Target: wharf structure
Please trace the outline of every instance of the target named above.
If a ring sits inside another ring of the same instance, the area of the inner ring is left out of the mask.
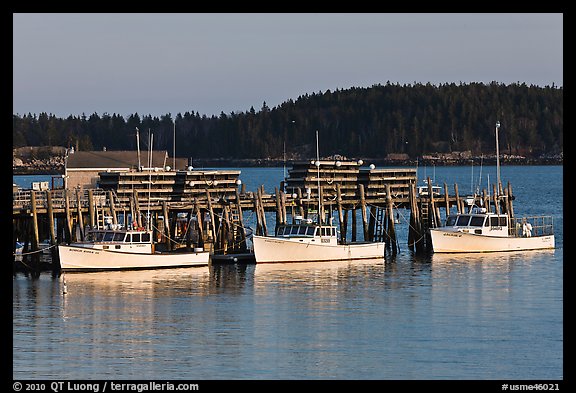
[[[39,251],[40,240],[46,240],[52,253],[54,270],[58,268],[56,245],[83,239],[87,229],[112,224],[152,228],[158,246],[170,250],[182,247],[202,247],[210,249],[214,255],[244,254],[249,252],[249,236],[252,229],[246,226],[243,215],[248,211],[253,212],[256,222],[255,234],[273,234],[267,215],[275,214],[275,227],[298,217],[320,214],[324,217],[336,215],[339,223],[341,241],[357,241],[357,231],[365,241],[385,241],[389,252],[396,254],[398,247],[395,228],[394,209],[405,208],[410,210],[408,245],[411,250],[422,252],[432,247],[427,233],[428,228],[441,226],[440,208],[444,208],[447,215],[454,206],[459,213],[465,209],[467,196],[459,196],[458,186],[454,183],[454,195],[450,196],[445,183],[443,195],[433,194],[429,178],[430,193],[419,195],[416,190],[417,178],[416,168],[377,169],[372,165],[366,167],[362,161],[343,161],[327,160],[295,162],[289,172],[289,176],[272,190],[265,191],[263,186],[249,192],[240,180],[240,170],[198,170],[185,166],[185,160],[178,161],[177,168],[165,168],[167,154],[156,154],[162,167],[144,167],[134,162],[135,154],[124,154],[124,162],[114,153],[117,167],[102,167],[92,164],[86,165],[69,159],[63,187],[48,189],[13,190],[13,245],[15,250],[17,241],[24,243],[23,262],[34,271],[40,270]],[[483,200],[483,207],[492,205],[513,216],[511,184],[504,189],[501,184],[494,188],[492,196],[484,190],[482,195],[474,196]],[[91,154],[102,162],[106,152]]]

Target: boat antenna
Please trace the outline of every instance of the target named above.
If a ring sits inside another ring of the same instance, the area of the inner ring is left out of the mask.
[[[137,126],[136,129],[136,133],[137,149],[138,167],[138,171],[142,170],[141,169],[140,151],[139,138],[139,130]]]
[[[497,186],[498,188],[501,182],[500,173],[500,164],[499,151],[499,147],[498,132],[500,127],[500,123],[501,122],[497,121],[495,126],[496,146],[497,169]]]
[[[174,119],[173,138],[173,170],[176,170],[176,151],[175,153],[176,145],[176,123],[176,116]]]

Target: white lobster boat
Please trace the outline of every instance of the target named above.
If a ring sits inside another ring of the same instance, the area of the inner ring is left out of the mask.
[[[318,215],[316,224],[312,220],[295,217],[295,224],[285,224],[278,227],[275,236],[265,236],[253,235],[252,239],[255,258],[256,263],[318,262],[347,261],[369,259],[384,259],[385,242],[353,242],[349,243],[339,242],[336,228],[329,219],[330,224],[323,223],[321,212],[322,200],[318,191]],[[315,164],[318,169],[317,175],[318,189],[320,191],[320,163],[318,145],[318,131],[316,131],[317,158]]]
[[[431,240],[434,253],[456,253],[489,252],[551,249],[555,247],[552,217],[548,216],[516,218],[510,219],[507,214],[498,214],[491,212],[487,212],[485,208],[473,207],[469,213],[462,213],[448,216],[444,227],[430,229]]]
[[[316,262],[347,261],[369,259],[384,259],[385,242],[361,242],[343,243],[339,242],[336,227],[332,225],[322,225],[314,224],[307,220],[297,220],[295,224],[288,224],[279,226],[276,236],[260,236],[254,235],[252,239],[256,263]]]
[[[210,258],[210,252],[199,249],[189,252],[155,252],[152,240],[152,232],[147,230],[96,229],[88,233],[87,241],[58,246],[61,271],[66,272],[73,271],[77,272],[123,270],[134,270],[202,266],[208,266]]]

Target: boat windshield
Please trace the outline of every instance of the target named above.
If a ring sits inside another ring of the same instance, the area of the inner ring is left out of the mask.
[[[485,217],[486,216],[472,216],[470,222],[470,226],[482,227],[484,223]]]
[[[456,226],[468,226],[469,220],[470,220],[470,216],[468,215],[459,215],[456,222]]]
[[[449,215],[446,220],[446,226],[454,226],[456,222],[457,216],[451,215]]]
[[[278,236],[313,236],[314,232],[314,227],[306,225],[290,225],[286,226],[280,226],[278,229]]]

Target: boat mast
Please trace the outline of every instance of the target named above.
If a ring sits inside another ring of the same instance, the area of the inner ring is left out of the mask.
[[[153,134],[150,134],[150,129],[149,132],[149,158],[148,169],[149,173],[148,190],[148,206],[146,228],[147,230],[151,230],[150,218],[150,208],[151,190],[151,186],[152,180],[151,182],[152,164],[152,152],[153,138]]]
[[[137,149],[138,167],[138,171],[142,170],[141,169],[140,151],[139,140],[139,130],[137,126],[136,129],[136,133]]]
[[[175,158],[176,152],[175,154],[176,144],[175,140],[176,136],[176,128],[175,124],[176,120],[176,116],[174,119],[173,139],[173,170],[176,170],[176,156]]]
[[[319,143],[318,130],[316,130],[316,147],[317,159],[315,164],[317,168],[317,176],[318,198],[318,224],[321,226],[323,222],[323,217],[321,217],[321,204],[322,206],[320,187],[320,170],[319,147]],[[321,229],[320,232],[321,234]]]

